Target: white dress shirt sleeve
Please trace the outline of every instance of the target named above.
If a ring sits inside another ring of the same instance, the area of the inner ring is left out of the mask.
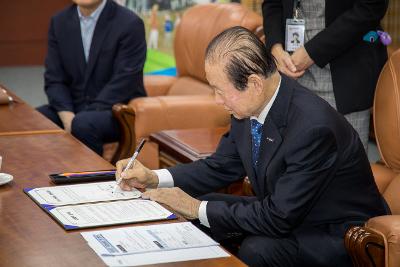
[[[207,217],[207,213],[206,210],[208,201],[202,201],[199,207],[199,217],[200,223],[209,228],[210,228],[210,225]]]
[[[158,188],[167,188],[174,187],[174,181],[172,176],[170,172],[166,169],[161,169],[157,170],[154,170],[154,171],[158,177],[159,181]]]

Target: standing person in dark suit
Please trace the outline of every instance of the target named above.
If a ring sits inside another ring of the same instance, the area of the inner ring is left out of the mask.
[[[132,12],[110,0],[74,0],[74,4],[52,17],[48,37],[48,51],[46,59],[45,90],[50,104],[37,108],[40,112],[64,129],[72,134],[98,154],[102,154],[103,143],[119,140],[119,126],[116,120],[112,115],[112,106],[117,103],[127,103],[130,99],[146,95],[143,84],[143,68],[146,55],[146,45],[143,21]]]
[[[251,266],[352,266],[344,247],[344,233],[350,226],[363,224],[370,217],[386,214],[385,203],[376,186],[367,157],[357,134],[350,124],[327,103],[297,82],[277,72],[273,58],[256,36],[242,27],[235,27],[222,32],[210,43],[206,53],[206,73],[209,83],[215,90],[216,102],[222,105],[233,115],[229,132],[223,136],[215,153],[208,158],[189,164],[176,166],[168,169],[152,171],[137,162],[132,169],[122,172],[128,160],[118,161],[116,177],[122,177],[121,187],[125,190],[133,188],[159,188],[146,191],[142,196],[165,204],[190,219],[199,219],[202,224],[209,227],[214,237],[228,236],[239,233],[244,237],[239,250],[239,257]],[[225,187],[247,175],[255,193],[255,197],[244,197],[220,194],[203,195]],[[194,198],[201,196],[202,201]]]
[[[264,0],[262,7],[267,48],[277,60],[279,71],[290,77],[297,79],[300,84],[308,88],[321,97],[346,117],[358,133],[366,150],[368,143],[370,111],[373,102],[374,92],[378,76],[387,59],[386,47],[379,41],[371,42],[363,37],[371,31],[381,30],[380,21],[385,15],[389,0]],[[287,19],[293,19],[297,14],[297,19],[304,19],[304,43],[289,55],[290,44],[285,44],[285,35],[289,32]]]

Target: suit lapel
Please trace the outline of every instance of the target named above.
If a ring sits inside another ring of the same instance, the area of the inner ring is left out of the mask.
[[[259,161],[256,171],[257,182],[260,188],[261,195],[265,197],[265,186],[267,169],[271,161],[278,150],[284,138],[282,134],[286,126],[288,113],[293,91],[292,81],[284,75],[282,75],[281,83],[278,94],[265,120],[261,139]]]
[[[258,183],[260,187],[261,194],[264,196],[265,193],[266,169],[282,142],[282,139],[279,130],[275,124],[272,120],[271,117],[267,116],[266,121],[265,119],[263,130],[260,147],[259,162],[256,172]]]
[[[109,20],[112,15],[114,10],[113,1],[108,1],[105,6],[96,24],[92,39],[89,55],[88,65],[87,66],[85,76],[85,86],[93,70],[99,55],[105,38],[111,26],[111,23],[109,23]]]

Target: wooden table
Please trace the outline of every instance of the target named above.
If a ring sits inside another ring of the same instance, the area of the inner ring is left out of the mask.
[[[166,130],[156,133],[150,135],[150,140],[158,144],[159,150],[160,168],[165,168],[176,165],[178,163],[189,163],[206,157],[212,154],[216,149],[222,135],[228,131],[228,129],[224,127],[219,128],[208,128],[190,129],[170,130]]]
[[[11,135],[36,134],[47,133],[60,133],[64,131],[26,103],[21,99],[10,91],[6,89],[8,94],[12,96],[15,102],[7,105],[0,105],[0,136]],[[0,85],[0,89],[5,87]]]
[[[47,174],[59,172],[106,169],[114,167],[93,152],[70,135],[65,133],[60,134],[21,135],[11,136],[0,136],[0,150],[3,157],[3,164],[2,171],[14,175],[14,180],[10,183],[0,187],[0,265],[7,266],[105,266],[101,260],[86,243],[79,233],[81,231],[71,231],[67,232],[48,215],[39,208],[22,190],[27,187],[39,187],[52,185]],[[217,266],[244,266],[236,257],[232,257],[187,262],[162,264],[162,266]]]

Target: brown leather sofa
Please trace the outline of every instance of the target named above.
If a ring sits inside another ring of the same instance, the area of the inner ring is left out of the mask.
[[[346,233],[345,242],[346,248],[352,258],[354,266],[400,267],[400,49],[392,54],[383,69],[381,73],[377,84],[373,108],[375,135],[382,161],[381,163],[371,164],[377,186],[391,209],[392,215],[375,217],[368,220],[363,227],[353,227]]]
[[[195,6],[187,10],[183,15],[180,23],[177,27],[174,43],[174,48],[178,77],[154,76],[145,76],[145,87],[149,97],[133,99],[128,105],[115,105],[113,109],[115,115],[119,121],[122,131],[122,135],[119,147],[113,159],[124,158],[131,156],[138,141],[142,138],[147,138],[152,133],[170,129],[204,128],[225,126],[229,124],[229,115],[222,107],[215,105],[213,91],[206,81],[204,67],[204,56],[206,47],[213,37],[227,28],[238,25],[245,27],[262,37],[262,17],[238,4],[206,4]],[[155,143],[147,142],[138,159],[149,168],[158,168],[158,148]]]

